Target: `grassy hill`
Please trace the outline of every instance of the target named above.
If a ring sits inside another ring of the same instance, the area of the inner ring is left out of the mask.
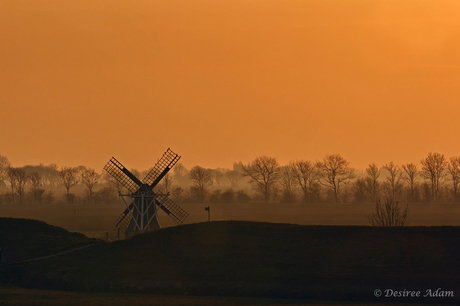
[[[53,254],[83,245],[96,242],[96,240],[88,238],[82,234],[78,233],[72,233],[62,228],[49,225],[41,221],[26,219],[4,218],[0,218],[0,247],[2,248],[4,259],[8,262],[16,262],[47,255]]]
[[[4,282],[28,287],[94,291],[143,292],[162,294],[244,296],[313,299],[375,301],[458,303],[460,294],[460,264],[460,227],[422,227],[386,228],[355,226],[306,226],[236,221],[220,221],[178,226],[136,236],[131,239],[93,247],[47,260],[14,266],[4,266],[0,272]],[[419,290],[424,296],[426,289],[449,291],[454,291],[454,298],[374,298],[374,289]]]

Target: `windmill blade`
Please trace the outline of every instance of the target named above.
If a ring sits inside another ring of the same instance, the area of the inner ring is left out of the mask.
[[[135,193],[139,188],[141,184],[140,180],[137,178],[129,171],[119,162],[118,162],[113,156],[103,169],[108,173],[127,189],[131,193]]]
[[[134,202],[132,202],[128,207],[128,208],[124,210],[122,214],[118,217],[114,223],[114,224],[116,227],[120,227],[122,229],[126,229],[128,226],[130,222],[132,217],[130,213],[130,210],[132,210],[134,206]]]
[[[182,224],[184,220],[190,215],[181,208],[173,201],[168,197],[160,197],[160,199],[156,201],[159,206],[162,201],[163,201],[163,206],[162,204],[160,208],[165,212],[175,221],[179,224]]]
[[[151,168],[149,172],[143,180],[142,182],[150,186],[150,188],[154,188],[160,181],[177,162],[181,157],[168,148],[167,150],[153,168]]]

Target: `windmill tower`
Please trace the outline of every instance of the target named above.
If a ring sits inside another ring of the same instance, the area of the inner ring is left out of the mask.
[[[161,180],[176,163],[181,157],[168,148],[168,149],[149,172],[142,182],[113,157],[110,160],[103,169],[119,182],[123,186],[128,190],[128,194],[119,194],[122,198],[126,206],[126,208],[113,224],[124,231],[127,238],[139,233],[160,229],[161,228],[157,213],[160,208],[175,221],[180,224],[187,218],[188,214],[174,202],[169,197],[169,192],[165,194],[160,192],[156,192],[154,189]],[[127,203],[125,197],[129,199]]]

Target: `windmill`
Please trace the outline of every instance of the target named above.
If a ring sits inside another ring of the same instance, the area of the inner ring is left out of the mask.
[[[158,218],[158,210],[161,209],[180,225],[189,215],[173,201],[169,197],[169,192],[165,194],[154,189],[161,180],[176,163],[181,158],[169,148],[168,149],[149,172],[142,181],[135,176],[113,157],[110,160],[103,169],[128,190],[128,194],[119,193],[125,203],[126,208],[113,224],[125,232],[127,238],[139,233],[155,230],[161,228]],[[130,204],[125,200],[125,197],[129,198]]]

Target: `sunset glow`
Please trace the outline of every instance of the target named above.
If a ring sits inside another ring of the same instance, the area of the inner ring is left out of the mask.
[[[135,168],[146,169],[169,147],[182,156],[181,162],[188,168],[194,166],[231,168],[234,161],[248,162],[261,155],[275,156],[282,165],[296,159],[319,160],[326,154],[341,153],[354,168],[363,169],[372,161],[380,166],[391,161],[396,163],[419,162],[429,152],[439,152],[449,156],[460,155],[459,126],[460,100],[460,1],[369,1],[361,0],[339,1],[234,1],[137,1],[2,1],[0,6],[0,154],[7,156],[14,166],[43,163],[73,166],[84,165],[100,170],[112,155]]]

